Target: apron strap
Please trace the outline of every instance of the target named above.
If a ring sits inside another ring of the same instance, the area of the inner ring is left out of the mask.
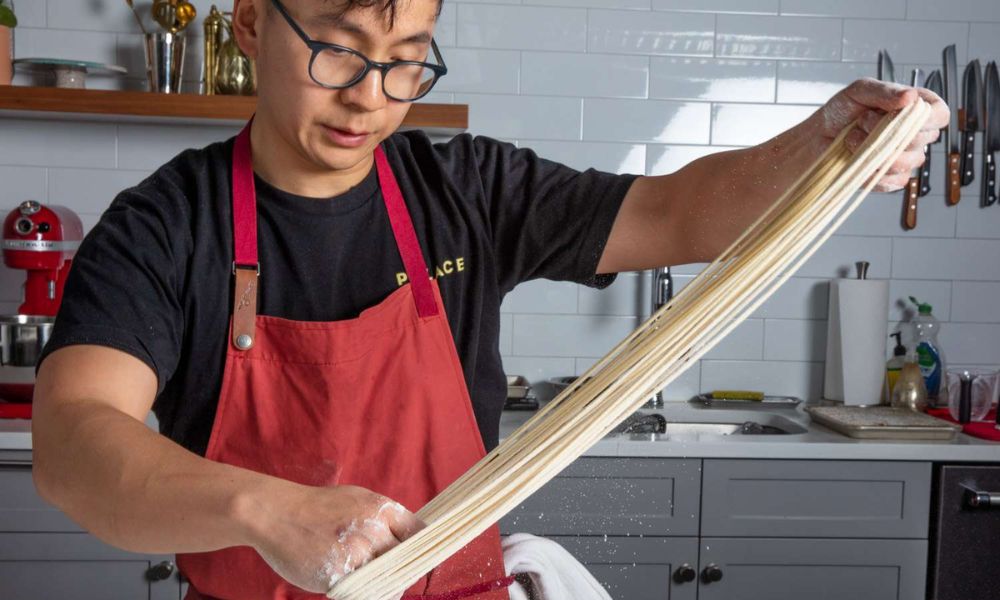
[[[418,313],[422,318],[438,315],[438,306],[432,290],[426,264],[404,199],[381,145],[378,145],[374,153],[381,190],[394,235],[412,290]]]
[[[257,248],[257,224],[255,186],[252,164],[250,134],[252,118],[236,138],[233,152],[232,175],[232,208],[234,247],[233,273],[234,277],[233,320],[231,336],[233,345],[241,351],[249,350],[253,346],[257,308],[259,266]]]

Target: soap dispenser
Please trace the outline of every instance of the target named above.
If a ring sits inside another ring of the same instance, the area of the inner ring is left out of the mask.
[[[895,338],[895,346],[893,350],[893,356],[886,364],[886,385],[884,391],[884,403],[890,403],[893,389],[900,375],[902,367],[905,363],[906,347],[901,343],[902,332],[896,332],[889,335],[891,338]]]

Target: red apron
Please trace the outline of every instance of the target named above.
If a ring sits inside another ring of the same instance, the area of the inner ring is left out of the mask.
[[[393,233],[410,281],[353,319],[331,322],[296,321],[256,314],[258,266],[255,194],[248,124],[236,139],[233,160],[233,221],[235,245],[233,314],[222,387],[206,457],[311,486],[357,485],[382,494],[415,512],[485,455],[462,371],[436,282],[430,279],[406,205],[380,145],[375,152],[377,171]],[[251,547],[232,547],[213,552],[177,555],[178,567],[191,583],[187,599],[277,600],[325,597],[303,591],[280,578]],[[453,596],[456,589],[482,587],[482,581],[505,579],[498,529],[495,525],[411,587],[406,593]],[[508,590],[493,584],[490,591],[473,595],[476,600],[508,600]]]

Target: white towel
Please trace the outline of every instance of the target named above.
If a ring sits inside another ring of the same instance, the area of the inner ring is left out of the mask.
[[[612,600],[606,591],[580,562],[561,546],[554,541],[519,532],[504,538],[502,544],[504,561],[508,575],[524,573],[531,577],[535,600]],[[517,582],[509,587],[510,600],[529,600],[526,592]]]

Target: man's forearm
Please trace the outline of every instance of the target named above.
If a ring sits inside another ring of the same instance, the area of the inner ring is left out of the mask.
[[[114,408],[96,403],[80,402],[42,409],[33,432],[35,481],[43,496],[100,539],[126,550],[151,553],[197,552],[252,543],[256,495],[272,485],[294,485],[246,470],[203,459],[151,430],[144,424]]]

